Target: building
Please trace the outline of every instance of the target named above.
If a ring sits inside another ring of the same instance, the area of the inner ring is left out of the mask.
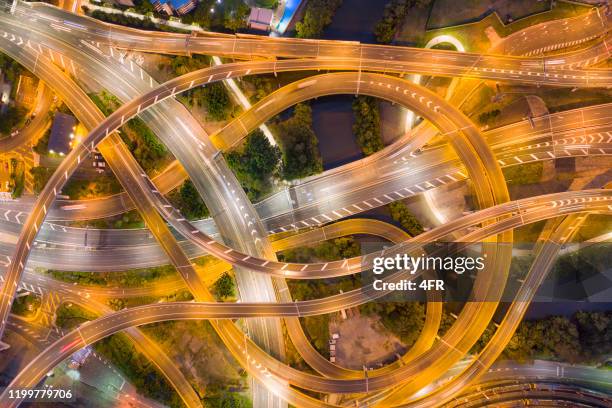
[[[272,10],[264,8],[252,7],[248,21],[248,25],[251,29],[265,31],[269,31],[271,22],[274,14]]]
[[[197,3],[196,0],[153,0],[152,4],[155,10],[159,12],[163,12],[169,15],[176,13],[178,15],[183,15],[188,13],[195,8]]]
[[[54,153],[64,155],[68,153],[70,149],[71,141],[74,137],[74,133],[76,129],[76,120],[73,116],[59,112],[56,112],[53,122],[49,139],[48,148],[50,153]]]

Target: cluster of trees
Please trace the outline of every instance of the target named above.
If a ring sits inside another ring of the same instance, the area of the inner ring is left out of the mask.
[[[239,394],[235,392],[225,392],[217,396],[206,396],[203,400],[205,408],[248,408],[252,406],[252,404],[248,398],[243,395]]]
[[[235,296],[235,285],[234,281],[232,277],[228,272],[224,272],[213,284],[213,290],[216,295],[221,299],[230,298]]]
[[[187,56],[175,56],[171,57],[169,66],[163,63],[158,64],[158,69],[161,70],[167,67],[170,69],[174,76],[180,76],[185,74],[211,65],[211,58],[208,56],[197,54],[189,57]],[[201,88],[196,88],[186,92],[190,92],[196,89],[200,89]]]
[[[0,134],[10,134],[11,130],[19,125],[24,121],[27,110],[24,108],[19,106],[15,106],[12,102],[3,113],[0,113]],[[0,52],[0,71],[3,75],[5,79],[13,84],[11,95],[12,99],[15,94],[19,76],[23,73],[24,69],[20,64],[8,56]]]
[[[342,3],[342,0],[308,0],[302,21],[296,24],[296,37],[301,38],[320,38],[325,27],[331,23],[335,12]]]
[[[72,200],[81,199],[89,199],[97,197],[106,196],[119,193],[121,190],[121,185],[113,175],[100,175],[95,177],[95,179],[79,179],[71,178],[62,189],[63,194],[68,195]]]
[[[36,194],[40,193],[52,175],[53,173],[53,169],[47,167],[41,166],[38,166],[30,168],[30,172],[33,177],[33,189]]]
[[[135,117],[127,122],[121,129],[121,137],[128,146],[134,157],[139,164],[147,173],[153,171],[158,170],[163,165],[168,154],[167,150],[141,118]],[[114,96],[103,90],[100,94],[89,94],[89,96],[106,117],[117,109],[122,103]]]
[[[206,87],[199,88],[200,95],[194,95],[194,99],[198,105],[205,107],[210,118],[216,121],[226,120],[231,112],[232,108],[232,102],[228,92],[224,85],[220,82],[215,82],[204,86]]]
[[[502,171],[508,185],[516,185],[533,184],[539,182],[543,174],[543,162],[524,163],[503,168]]]
[[[24,107],[18,106],[9,105],[3,113],[0,113],[0,134],[10,134],[11,130],[19,125],[24,121],[27,111]]]
[[[5,79],[14,84],[17,84],[18,79],[24,69],[21,65],[6,54],[0,53],[0,70],[4,75]]]
[[[59,306],[56,312],[56,318],[55,322],[57,326],[62,328],[67,329],[77,326],[82,323],[88,320],[92,320],[96,318],[96,315],[76,305],[67,304],[63,304]]]
[[[598,312],[579,312],[574,314],[571,318],[560,316],[555,316],[539,320],[526,320],[521,323],[504,352],[505,357],[521,361],[531,360],[536,358],[557,360],[572,363],[592,363],[603,357],[612,353],[612,311]]]
[[[37,144],[33,146],[33,150],[40,155],[43,156],[48,154],[48,145],[50,137],[51,132],[51,128],[50,128],[38,139]]]
[[[422,226],[416,218],[412,215],[407,207],[404,203],[400,201],[396,201],[388,205],[392,219],[397,222],[412,236],[416,236],[422,233],[424,230]]]
[[[13,302],[11,308],[11,313],[21,316],[25,316],[25,317],[34,315],[40,307],[40,297],[34,294],[28,294],[28,295],[16,297]]]
[[[278,259],[290,262],[306,263],[316,261],[334,261],[359,256],[361,248],[358,242],[352,237],[342,237],[331,240],[324,241],[313,247],[299,247],[285,250],[278,254]]]
[[[226,31],[234,32],[247,27],[247,20],[250,10],[249,6],[242,0],[225,0],[220,3],[215,0],[201,0],[194,10],[181,18],[183,23],[188,24],[198,24],[199,26],[217,31]],[[214,12],[210,11],[214,8]]]
[[[169,194],[168,198],[180,211],[182,215],[191,220],[205,218],[209,216],[209,211],[191,180],[186,180],[180,187]]]
[[[501,113],[500,109],[495,109],[490,111],[484,112],[478,115],[478,120],[481,124],[485,125],[489,124],[497,118]]]
[[[183,403],[172,387],[149,359],[137,351],[135,347],[124,334],[116,334],[101,340],[94,345],[96,352],[112,362],[144,396],[157,400],[172,407],[182,407]]]
[[[312,111],[309,105],[302,103],[295,105],[292,117],[276,124],[276,132],[279,136],[279,144],[281,149],[283,165],[282,172],[282,177],[287,180],[292,180],[305,177],[319,173],[323,170],[322,162],[318,148],[318,141],[312,127]]]
[[[382,19],[377,24],[374,29],[374,33],[377,41],[380,43],[391,43],[396,32],[410,11],[411,8],[416,7],[428,7],[432,0],[390,0],[385,7]]]
[[[278,254],[278,259],[290,262],[300,262],[331,261],[358,256],[361,251],[359,243],[349,236],[322,242],[313,247],[304,247],[286,250]],[[340,290],[346,292],[360,286],[361,282],[354,276],[340,278],[317,280],[289,280],[288,284],[293,298],[299,300],[307,300],[325,297],[338,294]],[[319,353],[325,356],[329,356],[329,315],[322,315],[302,318],[300,319],[310,340]]]
[[[124,271],[115,271],[107,273],[51,270],[44,270],[44,272],[57,280],[71,283],[75,282],[82,285],[87,285],[123,287],[141,287],[156,281],[167,278],[177,276],[175,268],[170,265],[163,265],[154,267]]]
[[[241,150],[235,150],[230,152],[225,155],[228,165],[232,169],[251,200],[257,200],[271,190],[271,180],[273,175],[279,167],[281,155],[280,149],[276,146],[272,146],[267,138],[261,130],[257,129],[248,136],[244,145]]]
[[[23,193],[25,186],[25,177],[24,164],[13,157],[10,161],[10,183],[12,187],[12,198],[19,198]]]
[[[154,23],[149,18],[141,19],[139,18],[116,13],[109,13],[99,10],[91,10],[86,6],[82,6],[83,11],[88,15],[96,19],[107,22],[140,29],[150,30],[173,31],[180,31],[178,30],[174,30],[167,26]]]
[[[389,331],[398,336],[404,345],[408,347],[412,346],[419,336],[425,321],[425,306],[421,303],[414,301],[403,302],[389,301],[381,301],[377,302],[370,302],[360,306],[360,311],[365,314],[375,314],[379,316],[383,324]]]
[[[369,96],[359,96],[352,102],[352,107],[355,118],[355,122],[353,126],[353,132],[357,137],[357,141],[364,155],[367,156],[375,152],[380,150],[384,147],[381,136],[379,106],[376,98]]]

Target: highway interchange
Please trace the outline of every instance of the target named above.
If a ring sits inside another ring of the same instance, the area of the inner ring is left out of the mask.
[[[301,302],[278,298],[269,276],[274,276],[275,287],[285,284],[280,278],[312,279],[352,274],[369,269],[373,255],[342,261],[316,264],[290,264],[276,261],[266,236],[271,232],[321,224],[363,211],[359,205],[377,195],[376,185],[360,182],[365,190],[356,192],[353,185],[334,184],[338,194],[323,193],[335,203],[307,204],[288,213],[276,209],[278,221],[270,222],[265,211],[256,212],[244,195],[236,192],[235,180],[216,154],[217,149],[230,147],[269,117],[301,100],[334,93],[366,94],[390,100],[412,109],[432,124],[417,130],[418,137],[407,138],[378,155],[388,160],[371,159],[352,167],[379,165],[375,173],[391,185],[407,173],[408,162],[423,179],[399,192],[386,190],[387,203],[437,186],[431,182],[447,176],[447,182],[472,179],[481,210],[418,236],[418,242],[434,241],[476,224],[483,227],[462,237],[463,241],[512,243],[512,228],[531,222],[574,213],[608,213],[610,196],[606,190],[568,193],[562,197],[543,196],[521,202],[510,202],[500,166],[521,163],[526,155],[537,161],[567,155],[609,154],[607,106],[584,108],[568,115],[554,115],[536,120],[535,132],[526,121],[505,129],[518,138],[509,142],[501,129],[487,138],[451,104],[422,87],[372,71],[444,75],[522,83],[589,87],[610,86],[609,70],[582,69],[580,61],[594,63],[609,57],[606,30],[599,42],[584,51],[570,53],[561,64],[550,58],[518,58],[316,41],[232,37],[194,38],[183,36],[146,34],[127,29],[106,30],[104,25],[85,20],[92,28],[76,29],[70,36],[101,42],[108,41],[115,47],[145,51],[152,41],[163,45],[163,51],[174,53],[190,52],[244,57],[273,55],[295,59],[235,62],[190,73],[158,86],[141,74],[141,81],[129,81],[132,94],[117,94],[126,104],[104,120],[73,82],[52,79],[64,76],[35,43],[34,29],[3,15],[1,20],[8,23],[2,49],[44,79],[65,101],[91,131],[86,140],[68,155],[28,213],[6,272],[2,293],[6,300],[0,307],[5,322],[15,288],[20,281],[39,230],[49,232],[43,225],[48,211],[52,217],[56,194],[94,145],[99,148],[168,257],[178,269],[198,303],[158,305],[108,315],[78,328],[50,347],[14,380],[14,385],[35,385],[50,368],[79,348],[116,331],[154,321],[182,318],[284,317],[293,342],[309,364],[327,378],[296,372],[268,352],[281,349],[277,334],[279,319],[253,328],[264,343],[263,350],[227,320],[214,323],[227,346],[252,375],[280,397],[297,406],[320,406],[325,404],[282,384],[289,383],[303,388],[330,393],[383,391],[392,385],[401,387],[380,397],[383,405],[397,405],[445,372],[467,352],[482,333],[495,311],[509,264],[508,245],[485,247],[493,261],[474,286],[487,302],[468,303],[447,336],[407,365],[383,371],[370,377],[348,372],[322,359],[309,344],[294,318],[311,313],[328,313],[372,299],[361,292],[320,300],[326,307],[301,310]],[[327,74],[292,84],[267,97],[210,139],[201,132],[173,137],[166,124],[172,120],[163,114],[164,104],[177,104],[173,96],[192,87],[219,80],[260,73],[316,69],[357,71]],[[147,122],[179,160],[212,211],[225,245],[180,216],[138,166],[114,131],[136,114],[152,119]],[[573,214],[557,227],[558,233],[540,251],[525,286],[490,344],[472,365],[452,381],[419,401],[419,407],[449,400],[486,370],[503,350],[552,261],[561,242],[567,240],[566,228],[576,220]],[[237,281],[241,289],[251,283],[264,298],[244,291],[243,302],[231,305],[214,303],[166,223],[201,250],[244,270]],[[73,45],[69,55],[78,64],[90,64],[112,72],[99,78],[109,86],[128,68],[94,52],[85,58]],[[37,4],[20,7],[36,10],[31,21],[43,26],[64,12]],[[410,155],[439,132],[450,145]],[[312,179],[322,190],[351,168]],[[386,251],[390,254],[419,249],[419,243],[409,240]],[[66,30],[56,33],[47,29],[55,47],[65,47]],[[123,211],[125,199],[115,200],[104,211]],[[159,115],[146,116],[156,108]],[[431,170],[431,160],[440,164]],[[69,15],[81,23],[84,18]]]

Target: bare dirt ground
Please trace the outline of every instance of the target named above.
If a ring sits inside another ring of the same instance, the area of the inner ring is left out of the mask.
[[[340,337],[336,344],[336,363],[344,367],[354,369],[362,369],[364,365],[368,367],[376,367],[381,363],[396,360],[396,354],[402,354],[405,348],[398,338],[385,329],[378,317],[365,316],[355,312],[346,320],[338,319],[330,324],[332,333],[339,333]]]

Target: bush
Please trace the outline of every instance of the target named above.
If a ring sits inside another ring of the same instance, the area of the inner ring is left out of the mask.
[[[220,82],[216,82],[209,84],[202,88],[200,99],[197,100],[198,105],[203,105],[206,109],[210,118],[216,121],[226,120],[228,117],[231,110],[231,105],[232,105],[230,97],[224,85]]]
[[[205,204],[201,198],[197,190],[191,181],[192,180],[186,180],[180,187],[169,194],[168,198],[178,208],[182,215],[191,220],[204,218],[208,217],[209,212]]]
[[[235,285],[233,279],[228,272],[225,272],[214,282],[213,287],[214,292],[220,299],[232,297],[235,295]]]
[[[281,149],[283,165],[282,172],[283,178],[290,180],[301,178],[320,173],[323,169],[322,163],[318,148],[318,141],[312,127],[312,112],[310,107],[305,104],[299,104],[295,106],[293,117],[277,124],[277,133],[279,136],[279,144]]]
[[[366,314],[375,314],[379,315],[384,326],[394,334],[398,336],[405,346],[409,347],[412,346],[419,336],[425,321],[425,306],[421,303],[409,301],[410,302],[370,302],[361,306],[359,310]]]
[[[37,167],[33,167],[29,170],[33,177],[33,188],[35,193],[40,193],[54,172],[51,168],[40,166]]]
[[[585,312],[579,311],[570,318],[559,316],[554,316],[537,320],[527,320],[522,322],[504,351],[505,357],[521,361],[531,360],[537,358],[549,359],[573,363],[591,363],[610,354],[612,350],[612,312],[608,311],[602,312]]]
[[[431,0],[391,0],[385,7],[382,19],[377,23],[374,29],[374,33],[377,41],[380,43],[390,43],[393,39],[395,33],[408,14],[411,8],[416,7],[427,7],[431,2]]]
[[[11,130],[15,127],[22,123],[24,119],[27,112],[25,108],[10,105],[4,113],[0,114],[0,133],[5,134],[10,134]]]
[[[272,146],[267,138],[261,130],[257,129],[248,136],[244,145],[241,151],[234,151],[230,152],[225,155],[228,165],[234,172],[251,200],[256,200],[270,191],[271,185],[271,179],[279,164],[281,156],[280,149],[276,146]]]
[[[407,207],[402,201],[397,201],[389,204],[389,209],[392,217],[394,221],[399,222],[402,227],[413,237],[421,234],[424,230],[422,226],[419,222],[409,211]]]
[[[353,101],[352,106],[353,112],[355,116],[355,123],[353,126],[353,132],[357,137],[357,141],[364,155],[368,156],[373,153],[380,150],[384,147],[381,136],[380,125],[380,114],[377,99],[369,96],[359,96]]]
[[[127,145],[141,167],[147,172],[157,170],[163,163],[168,153],[165,147],[148,127],[142,119],[136,117],[129,120],[121,129],[121,137]],[[103,91],[98,94],[87,94],[106,117],[116,110],[121,104],[118,98],[105,91]]]
[[[342,0],[309,0],[306,6],[304,16],[302,21],[296,24],[296,37],[301,38],[320,38],[325,27],[331,23],[334,14],[337,8],[342,4]]]
[[[490,111],[479,114],[478,119],[479,122],[484,125],[490,124],[495,119],[502,113],[499,109],[495,109]]]

